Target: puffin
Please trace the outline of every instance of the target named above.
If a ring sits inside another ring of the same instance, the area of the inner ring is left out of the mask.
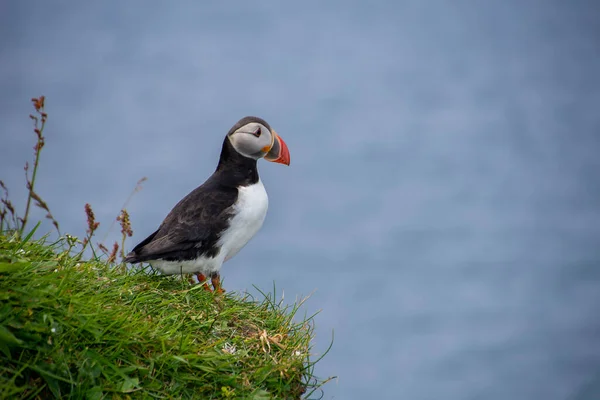
[[[265,120],[254,116],[248,116],[239,120],[229,131],[225,137],[216,170],[204,183],[192,191],[175,205],[156,230],[132,249],[123,261],[132,264],[146,262],[164,275],[185,274],[194,274],[207,291],[224,292],[220,280],[220,272],[222,264],[237,254],[259,230],[263,224],[268,208],[268,196],[258,173],[257,161],[262,158],[268,161],[290,166],[290,155],[287,145]],[[212,290],[208,285],[207,277],[211,280]]]

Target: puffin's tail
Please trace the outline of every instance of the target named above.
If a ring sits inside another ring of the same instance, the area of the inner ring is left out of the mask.
[[[142,252],[144,246],[150,242],[151,242],[158,232],[158,230],[149,236],[143,241],[134,247],[132,251],[127,254],[123,261],[126,263],[130,263],[133,264],[141,262],[146,261],[146,258],[143,258],[138,252]]]
[[[141,260],[139,259],[137,254],[133,251],[129,253],[128,253],[124,259],[123,261],[126,263],[130,263],[133,264],[141,262]]]

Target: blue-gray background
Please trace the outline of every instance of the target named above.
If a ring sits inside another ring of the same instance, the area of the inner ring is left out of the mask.
[[[325,386],[325,399],[564,399],[574,395],[592,398],[600,369],[600,36],[598,3],[591,1],[407,1],[187,2],[135,1],[18,1],[0,3],[0,176],[11,188],[13,200],[24,196],[22,164],[31,154],[30,97],[45,94],[50,115],[38,187],[65,231],[81,235],[85,228],[83,205],[90,201],[101,224],[101,238],[139,178],[149,179],[128,206],[136,233],[130,246],[152,232],[173,205],[212,173],[225,132],[243,115],[265,117],[286,141],[293,157],[290,168],[261,161],[260,172],[270,196],[270,210],[263,229],[248,246],[222,269],[228,291],[279,288],[289,301],[315,291],[304,307],[309,314],[318,310],[315,352],[323,352],[335,331],[334,348],[317,366],[319,376],[338,375],[339,379]]]

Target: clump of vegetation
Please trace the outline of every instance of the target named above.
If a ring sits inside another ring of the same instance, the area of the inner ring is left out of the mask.
[[[275,398],[294,399],[318,393],[325,382],[315,377],[311,349],[314,327],[313,315],[295,320],[303,301],[287,306],[273,294],[261,293],[261,299],[230,293],[224,295],[200,290],[203,286],[190,283],[186,277],[168,277],[157,274],[149,268],[127,269],[116,261],[119,255],[123,257],[126,238],[133,234],[124,206],[116,220],[121,225],[122,241],[113,245],[111,250],[102,245],[94,246],[92,240],[99,226],[89,203],[85,207],[88,223],[87,235],[82,241],[71,235],[60,236],[59,227],[46,204],[34,190],[40,152],[44,139],[42,132],[47,118],[42,97],[33,101],[41,119],[34,119],[38,141],[32,175],[27,177],[28,199],[23,217],[17,215],[4,184],[0,210],[0,398],[23,399],[76,398],[96,399],[157,398],[190,398],[209,399],[232,398],[269,399]],[[50,240],[48,236],[33,240],[40,223],[26,232],[31,200],[44,210],[59,234],[58,240]],[[93,258],[87,261],[83,255],[86,249],[92,250]]]
[[[299,322],[292,321],[300,304],[287,308],[268,294],[261,302],[234,295],[215,295],[181,279],[149,274],[142,270],[125,272],[99,260],[83,262],[65,250],[56,252],[57,244],[49,245],[43,240],[20,241],[15,237],[0,236],[0,299],[0,398],[127,398],[254,398],[300,398],[306,389],[317,385],[312,376],[313,363],[308,360],[313,330],[310,318]]]
[[[3,192],[3,196],[0,200],[0,231],[11,230],[15,230],[22,236],[27,225],[32,201],[40,208],[47,212],[46,218],[50,219],[59,234],[60,232],[58,223],[54,218],[46,202],[39,196],[35,190],[36,179],[39,166],[41,151],[45,144],[45,138],[43,134],[48,115],[45,111],[45,96],[31,99],[36,113],[28,116],[34,121],[34,132],[37,139],[34,148],[34,157],[33,168],[31,174],[29,162],[26,162],[24,169],[25,170],[26,186],[28,193],[24,214],[20,218],[9,198],[8,188],[0,179],[0,187]]]

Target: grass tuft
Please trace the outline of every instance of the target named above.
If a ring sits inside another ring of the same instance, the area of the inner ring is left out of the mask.
[[[99,399],[106,398],[186,398],[219,399],[223,398],[290,399],[300,398],[322,384],[312,374],[314,363],[310,361],[311,340],[313,336],[312,316],[295,323],[294,318],[302,302],[286,307],[269,294],[260,301],[234,294],[216,295],[177,277],[166,277],[140,270],[126,271],[99,260],[82,261],[65,249],[64,243],[47,244],[44,239],[23,241],[16,236],[0,236],[0,398],[24,399],[79,398]]]

